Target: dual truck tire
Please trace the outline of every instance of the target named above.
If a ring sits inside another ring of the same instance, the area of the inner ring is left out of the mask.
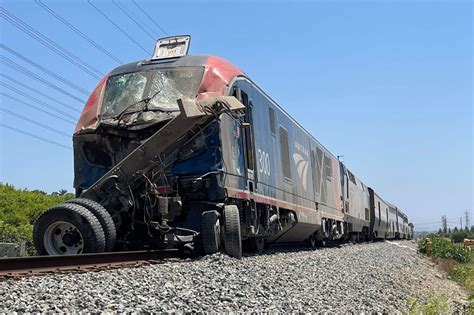
[[[35,247],[40,255],[59,255],[89,253],[95,253],[114,250],[116,238],[116,230],[115,225],[111,216],[103,206],[96,202],[88,199],[80,198],[76,198],[49,209],[38,219],[34,226],[33,235],[33,240]]]
[[[207,211],[202,214],[201,224],[201,233],[204,251],[207,254],[213,254],[219,251],[223,242],[225,252],[230,256],[241,259],[242,255],[242,247],[239,209],[234,205],[225,205],[223,213],[223,225],[221,228],[221,222],[219,213],[215,210]]]

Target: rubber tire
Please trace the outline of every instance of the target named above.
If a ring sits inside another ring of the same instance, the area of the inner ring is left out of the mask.
[[[226,205],[224,208],[224,243],[225,251],[229,256],[234,257],[240,259],[242,256],[242,250],[241,229],[240,224],[239,209],[234,205]]]
[[[48,255],[43,242],[44,234],[49,226],[56,221],[64,221],[69,222],[76,226],[83,236],[84,242],[84,248],[83,253],[97,253],[105,251],[105,235],[100,223],[96,217],[88,210],[82,206],[73,204],[64,203],[49,209],[38,218],[34,225],[33,234],[33,241],[37,252],[41,255]]]
[[[114,249],[116,241],[116,229],[115,224],[110,214],[102,205],[95,201],[89,199],[83,198],[77,198],[66,201],[66,203],[77,204],[82,206],[90,211],[97,218],[101,225],[104,232],[105,238],[105,251],[111,251]]]
[[[202,213],[201,222],[201,234],[203,245],[204,253],[208,255],[216,253],[219,251],[221,234],[219,231],[216,231],[216,222],[219,222],[219,215],[217,211],[207,211]],[[220,224],[218,229],[220,230]]]

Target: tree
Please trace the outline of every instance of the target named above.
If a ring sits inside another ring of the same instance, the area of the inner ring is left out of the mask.
[[[470,231],[473,235],[474,233],[474,224],[472,227],[471,225]]]
[[[456,226],[453,231],[455,233],[459,231],[457,227],[458,226]]]
[[[450,228],[448,228],[448,235],[451,235],[452,232]]]
[[[437,234],[440,235],[444,234],[443,233],[442,229],[440,227]]]

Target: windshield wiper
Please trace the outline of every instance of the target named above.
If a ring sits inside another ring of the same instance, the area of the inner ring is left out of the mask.
[[[161,92],[161,90],[159,90],[156,92],[150,97],[145,98],[139,101],[129,105],[122,110],[118,115],[111,117],[113,119],[117,119],[117,126],[118,126],[125,115],[128,114],[145,111],[146,110],[148,110],[148,105],[151,100]],[[136,111],[128,112],[128,109],[138,104],[142,103],[143,101],[145,105],[143,109],[138,111]]]

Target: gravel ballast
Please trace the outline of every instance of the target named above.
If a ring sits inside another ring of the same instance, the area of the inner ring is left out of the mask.
[[[323,311],[338,313],[350,311],[361,312],[374,311],[394,313],[407,310],[407,300],[411,297],[423,299],[433,295],[445,295],[451,310],[462,310],[467,303],[467,295],[459,285],[445,277],[430,261],[416,253],[414,241],[394,241],[352,245],[314,250],[308,250],[301,247],[297,249],[273,249],[260,256],[247,256],[239,260],[220,254],[204,257],[198,260],[95,272],[47,275],[17,279],[0,280],[0,312],[75,311],[252,311],[308,312]]]

